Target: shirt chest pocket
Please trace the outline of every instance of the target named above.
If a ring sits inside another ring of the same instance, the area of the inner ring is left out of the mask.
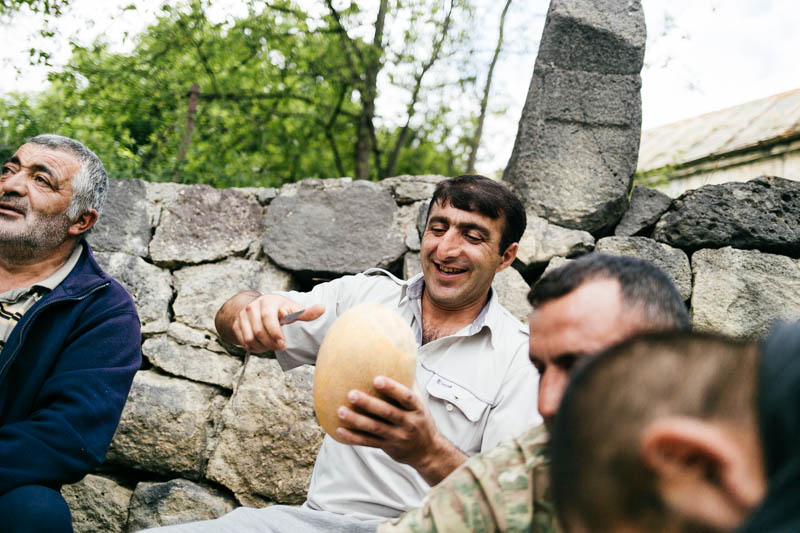
[[[434,374],[426,387],[426,391],[430,398],[430,407],[439,431],[461,450],[468,454],[477,453],[480,449],[482,436],[489,410],[489,404],[480,399],[467,389],[438,375]]]

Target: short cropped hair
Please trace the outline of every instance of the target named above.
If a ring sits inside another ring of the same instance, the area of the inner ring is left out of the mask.
[[[602,279],[612,279],[618,281],[621,289],[623,302],[630,311],[637,312],[644,323],[648,324],[648,330],[675,330],[682,331],[690,329],[691,323],[686,307],[677,289],[671,280],[663,271],[646,261],[634,257],[609,255],[595,252],[575,259],[547,273],[533,286],[528,296],[530,304],[535,308],[547,302],[561,297],[569,293],[587,281]]]
[[[671,517],[656,485],[655,475],[645,466],[640,455],[640,439],[647,426],[661,416],[687,416],[707,420],[726,421],[748,430],[757,431],[756,378],[758,371],[758,353],[756,344],[709,334],[672,332],[647,335],[633,338],[591,359],[576,372],[566,390],[556,418],[551,439],[551,479],[554,503],[562,523],[569,529],[577,518],[582,528],[599,532],[615,530],[622,522],[646,530],[660,530]]]
[[[524,207],[520,199],[507,187],[502,183],[480,175],[463,175],[455,178],[440,181],[437,185],[430,202],[426,219],[430,216],[431,207],[435,204],[442,206],[449,204],[458,209],[471,212],[475,212],[495,220],[502,217],[504,221],[499,253],[502,255],[511,244],[519,241],[524,233],[527,221]]]
[[[102,210],[106,198],[108,186],[108,177],[103,164],[96,154],[81,143],[71,138],[53,134],[41,134],[27,140],[26,143],[39,145],[69,153],[75,156],[80,164],[80,169],[72,180],[72,196],[66,214],[69,220],[73,220],[80,215],[92,209],[96,210],[99,214]]]

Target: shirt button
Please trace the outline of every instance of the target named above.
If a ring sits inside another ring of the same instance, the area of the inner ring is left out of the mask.
[[[454,408],[452,404],[448,403],[446,405],[446,410],[450,412],[453,411]]]

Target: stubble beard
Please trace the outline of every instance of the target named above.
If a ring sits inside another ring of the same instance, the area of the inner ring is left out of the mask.
[[[50,251],[61,245],[67,239],[70,222],[65,213],[61,213],[50,215],[42,215],[32,212],[28,209],[24,220],[25,224],[24,229],[15,231],[5,217],[0,214],[0,257],[7,261],[14,262],[27,261],[45,255]]]

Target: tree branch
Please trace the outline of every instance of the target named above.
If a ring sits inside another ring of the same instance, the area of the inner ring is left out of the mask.
[[[495,67],[502,48],[504,31],[505,18],[511,4],[512,0],[507,0],[500,17],[499,34],[495,50],[488,70],[486,82],[481,100],[480,111],[475,133],[470,142],[470,153],[467,168],[467,173],[472,175],[475,171],[475,164],[478,150],[480,145],[492,81],[493,73]]]
[[[386,165],[381,174],[381,178],[390,177],[395,173],[399,153],[408,140],[407,138],[410,130],[410,123],[415,113],[415,107],[419,99],[423,79],[425,75],[439,58],[444,43],[447,37],[449,31],[456,0],[450,0],[450,4],[437,39],[434,42],[430,56],[416,75],[411,99],[407,108],[407,121],[401,129],[395,142]]]

